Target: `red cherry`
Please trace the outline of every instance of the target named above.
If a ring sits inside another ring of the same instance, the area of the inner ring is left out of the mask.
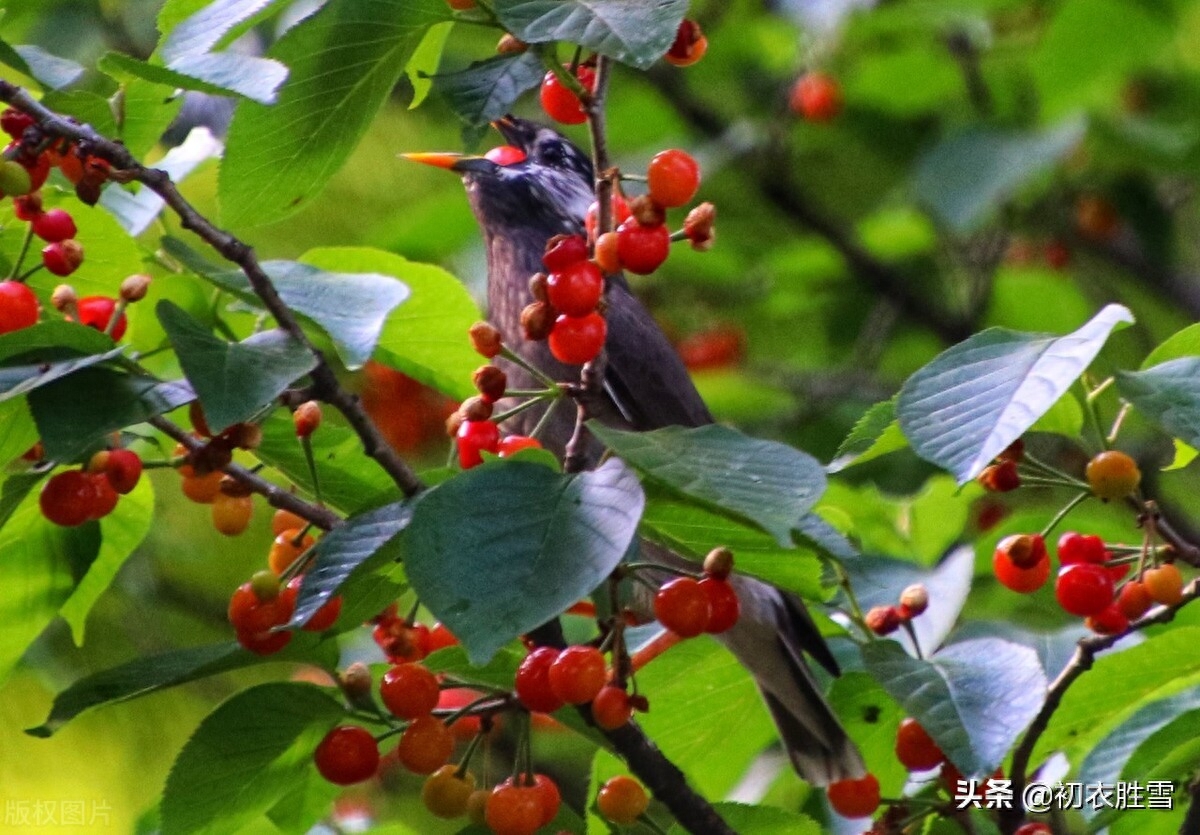
[[[603,654],[595,647],[583,645],[566,647],[550,664],[548,675],[549,686],[555,697],[568,704],[584,704],[592,701],[603,687],[607,679],[607,670]]]
[[[698,23],[689,19],[684,19],[680,24],[673,42],[663,59],[674,66],[683,67],[689,66],[699,61],[706,53],[708,46],[708,42]]]
[[[543,824],[542,791],[534,787],[518,786],[509,782],[496,785],[487,801],[485,815],[487,825],[494,835],[533,835]]]
[[[80,525],[92,518],[92,512],[96,499],[96,491],[91,476],[81,470],[68,470],[53,475],[43,487],[39,497],[39,506],[44,517],[55,524],[70,527]]]
[[[582,124],[588,118],[582,103],[571,89],[563,85],[555,73],[551,71],[546,73],[540,91],[540,103],[546,114],[556,121],[565,124]],[[593,91],[595,86],[595,70],[588,66],[579,66],[576,71],[576,76],[585,90]]]
[[[89,514],[90,519],[97,520],[106,516],[114,510],[119,500],[119,495],[114,489],[106,476],[102,473],[97,474],[89,473],[88,476],[91,482],[93,493],[92,504]]]
[[[1070,564],[1085,563],[1100,564],[1104,563],[1108,556],[1102,538],[1095,535],[1083,535],[1076,532],[1066,532],[1058,539],[1057,548],[1060,565],[1064,566]]]
[[[57,276],[64,277],[69,275],[77,269],[83,261],[83,247],[71,238],[67,240],[51,243],[41,250],[43,265],[48,271]]]
[[[1143,582],[1133,579],[1122,587],[1116,598],[1115,604],[1128,619],[1135,620],[1141,617],[1154,605],[1154,601]]]
[[[565,270],[588,259],[588,250],[586,241],[580,235],[559,235],[550,239],[543,256],[543,264],[547,271],[554,272]]]
[[[393,666],[385,673],[380,685],[380,697],[389,711],[398,718],[411,720],[421,716],[430,714],[438,705],[440,697],[440,690],[437,679],[432,672],[422,665],[413,663],[406,663]]]
[[[0,333],[7,333],[32,326],[38,322],[39,310],[37,298],[29,287],[20,282],[10,280],[0,281]]]
[[[542,449],[542,444],[536,439],[531,437],[516,435],[510,435],[501,439],[498,448],[498,453],[501,458],[511,456],[524,449]]]
[[[563,705],[563,700],[554,692],[550,682],[550,667],[559,657],[559,650],[549,647],[539,647],[531,652],[518,667],[515,679],[515,690],[519,699],[529,710],[550,713]]]
[[[793,113],[811,122],[829,122],[840,113],[842,105],[841,89],[839,83],[829,75],[813,71],[805,74],[798,79],[792,89],[789,100],[789,106]]]
[[[903,719],[899,726],[895,746],[895,752],[898,760],[910,771],[923,771],[931,769],[945,761],[945,755],[921,725],[913,717]]]
[[[77,232],[75,222],[68,212],[60,208],[55,208],[37,215],[32,221],[31,227],[35,235],[44,240],[52,243],[74,238]]]
[[[560,315],[556,318],[548,340],[552,355],[561,362],[570,365],[581,365],[595,358],[603,347],[607,334],[607,326],[604,317],[593,311],[585,316],[575,317]]]
[[[620,775],[611,778],[600,788],[596,801],[597,808],[603,817],[623,827],[633,826],[649,807],[649,798],[644,788],[630,776]]]
[[[690,202],[695,195],[700,183],[700,169],[694,158],[684,151],[677,149],[660,151],[650,161],[647,172],[647,183],[650,196],[658,205],[669,208],[682,206]]]
[[[870,816],[878,807],[880,802],[880,793],[878,779],[869,773],[861,779],[846,779],[830,784],[827,788],[827,797],[832,808],[844,817],[855,818]]]
[[[444,624],[437,622],[431,628],[429,632],[427,649],[429,653],[448,647],[456,645],[459,643],[457,639]]]
[[[331,729],[317,747],[314,754],[314,760],[319,773],[329,782],[339,785],[348,785],[366,780],[376,773],[379,763],[378,747],[374,738],[366,729],[357,726],[343,725]]]
[[[498,452],[500,440],[499,429],[495,423],[489,420],[471,421],[467,420],[462,422],[457,433],[457,445],[460,464],[464,470],[483,464],[481,451],[486,450],[493,453]]]
[[[634,217],[622,222],[618,228],[618,256],[623,267],[631,272],[644,275],[654,272],[666,259],[669,253],[670,241],[670,233],[664,223],[654,226],[642,226]]]
[[[592,702],[591,709],[593,719],[598,727],[605,730],[613,730],[626,724],[632,716],[633,708],[629,695],[624,688],[610,684],[601,688]]]
[[[710,615],[705,631],[711,634],[718,634],[726,631],[736,624],[740,613],[740,601],[730,582],[714,577],[705,577],[699,581],[699,585],[707,595],[710,608]]]
[[[20,220],[30,222],[42,214],[43,210],[42,200],[40,194],[36,192],[32,194],[15,197],[13,201],[14,212],[16,217]]]
[[[1112,635],[1121,633],[1128,629],[1130,623],[1129,619],[1116,603],[1112,603],[1100,612],[1086,618],[1085,623],[1091,630],[1099,634]]]
[[[142,461],[137,454],[127,449],[118,449],[110,451],[105,463],[105,474],[116,493],[127,494],[135,488],[140,479],[143,468]]]
[[[431,715],[424,715],[413,720],[401,736],[396,753],[401,764],[408,770],[418,774],[430,774],[447,763],[453,751],[455,740],[454,736],[441,720]]]
[[[685,638],[694,637],[704,632],[709,622],[711,609],[707,593],[698,580],[688,577],[679,577],[663,585],[656,594],[653,603],[656,617],[664,627]]]
[[[1001,584],[1014,591],[1022,593],[1030,593],[1041,587],[1046,581],[1049,575],[1050,567],[1049,560],[1044,558],[1027,568],[1021,568],[1014,563],[1008,552],[997,546],[993,559],[993,567],[995,575]]]
[[[116,308],[116,300],[110,297],[102,296],[90,296],[79,299],[78,304],[80,323],[87,326],[103,332],[107,330]],[[116,341],[120,340],[126,332],[127,326],[126,315],[122,312],[112,330],[111,337]]]
[[[612,210],[614,228],[618,227],[631,217],[631,211],[624,197],[618,192],[614,190],[610,203]],[[599,208],[598,202],[592,201],[585,215],[585,228],[590,240],[595,237],[598,222]]]
[[[1069,613],[1083,617],[1097,615],[1109,606],[1113,600],[1113,581],[1104,567],[1091,564],[1070,564],[1060,570],[1055,588],[1056,597],[1061,607]]]
[[[1014,835],[1053,835],[1053,832],[1049,826],[1043,823],[1037,822],[1032,822],[1021,825],[1014,833]]]
[[[281,589],[272,596],[266,596],[256,589],[254,581],[249,581],[240,585],[231,598],[228,610],[228,617],[230,622],[238,632],[252,634],[266,633],[274,627],[287,623],[294,613],[295,599],[294,594],[287,594]],[[285,632],[270,634],[291,634]]]
[[[599,301],[603,291],[604,281],[601,271],[593,262],[581,260],[549,275],[547,281],[548,298],[552,306],[566,316],[582,317],[592,312]]]
[[[513,165],[521,162],[526,159],[526,153],[521,149],[511,145],[501,145],[491,149],[484,154],[485,158],[494,163],[501,166]]]
[[[270,655],[280,651],[289,643],[293,636],[293,632],[287,631],[253,633],[240,631],[235,633],[238,643],[247,650],[261,656]]]
[[[448,688],[442,690],[437,707],[441,710],[458,711],[484,695],[477,691],[467,688]],[[482,729],[482,721],[479,716],[471,715],[462,715],[450,725],[450,731],[455,738],[461,741],[469,741],[480,733]]]
[[[34,124],[34,119],[24,112],[11,108],[7,108],[0,115],[0,129],[15,139],[20,139],[26,129]]]

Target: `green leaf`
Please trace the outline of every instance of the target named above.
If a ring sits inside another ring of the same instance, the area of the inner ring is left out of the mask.
[[[45,87],[55,90],[60,90],[70,85],[84,73],[84,67],[74,61],[53,55],[37,46],[29,45],[14,45],[13,50],[21,56],[29,70],[29,74]]]
[[[28,451],[38,441],[38,434],[26,402],[18,399],[0,403],[0,465],[9,462]],[[4,524],[2,518],[0,518],[0,525]]]
[[[322,538],[314,548],[314,560],[305,572],[293,617],[288,626],[297,627],[303,625],[328,599],[338,593],[349,577],[355,572],[369,573],[378,567],[393,561],[397,555],[384,547],[408,525],[412,517],[413,507],[411,502],[397,502],[349,519]],[[356,627],[361,620],[341,618],[351,628]]]
[[[564,477],[539,464],[501,461],[467,471],[421,495],[403,541],[406,574],[421,602],[461,640],[474,663],[486,662],[504,644],[556,616],[597,587],[620,562],[633,539],[645,499],[633,473],[613,459],[595,470]]]
[[[1200,356],[1200,322],[1188,326],[1172,335],[1154,349],[1145,359],[1140,367],[1142,371],[1171,360],[1195,356]]]
[[[961,484],[971,480],[999,453],[1049,411],[1097,355],[1115,326],[1134,321],[1126,307],[1110,304],[1075,332],[1061,337],[1025,333],[991,327],[944,352],[906,380],[897,399],[897,413],[902,430],[917,454],[951,472]]]
[[[649,2],[630,3],[625,0],[497,0],[494,9],[503,27],[524,42],[534,44],[560,40],[579,45],[644,70],[661,58],[671,45],[688,7],[686,0],[653,0]]]
[[[318,249],[314,259],[340,270],[352,266],[364,266],[363,272],[332,272],[318,266],[290,261],[270,261],[260,264],[281,298],[288,307],[320,326],[332,339],[343,362],[351,369],[359,367],[371,357],[390,313],[410,296],[409,288],[391,275],[371,270],[378,264],[384,269],[398,269],[411,263],[399,257],[368,248]],[[236,295],[245,302],[261,308],[262,303],[241,271],[207,271],[200,273],[218,286]]]
[[[154,507],[154,493],[151,480],[144,476],[130,493],[122,496],[113,512],[99,521],[101,539],[99,553],[60,610],[60,614],[71,628],[76,645],[83,646],[86,619],[94,604],[109,586],[116,574],[150,531]]]
[[[792,530],[826,488],[823,469],[813,457],[783,444],[751,438],[735,430],[715,424],[696,428],[669,427],[649,432],[626,432],[605,427],[592,420],[588,426],[599,439],[648,479],[706,507],[751,523],[770,533],[783,548],[792,545]]]
[[[726,801],[713,804],[716,811],[734,831],[742,835],[820,835],[824,830],[815,820],[797,812],[766,805],[754,805]],[[676,822],[669,831],[673,835],[681,835],[688,831]]]
[[[935,740],[950,760],[968,777],[993,773],[1042,706],[1048,684],[1034,650],[1000,640],[986,638],[951,644],[926,660],[909,657],[894,641],[876,640],[863,647],[863,657],[868,671]]]
[[[30,327],[0,335],[0,362],[5,362],[17,356],[30,362],[48,363],[73,354],[86,355],[112,352],[114,341],[95,329],[74,323],[59,320],[40,323]]]
[[[527,653],[517,647],[507,646],[502,648],[484,665],[476,665],[471,663],[464,648],[460,646],[452,646],[432,654],[423,662],[431,671],[448,676],[465,685],[476,685],[499,688],[506,690],[511,688],[518,667]]]
[[[272,682],[249,688],[226,700],[204,719],[177,757],[164,788],[161,810],[163,835],[201,831],[234,832],[265,812],[291,789],[297,769],[310,768],[313,751],[326,730],[346,713],[340,702],[326,691],[309,684],[293,682]]]
[[[150,418],[173,410],[195,399],[195,393],[184,383],[160,382],[152,378],[98,368],[87,368],[61,380],[37,389],[29,395],[28,401],[48,457],[58,460],[73,460],[106,434],[143,422]],[[79,403],[87,403],[87,409],[79,409]]]
[[[1177,439],[1174,439],[1174,456],[1172,462],[1162,470],[1166,471],[1171,471],[1185,468],[1197,457],[1198,451],[1195,447],[1188,445]]]
[[[100,58],[96,65],[101,71],[117,79],[137,79],[160,86],[190,90],[215,95],[229,95],[236,92],[216,84],[199,79],[161,65],[137,59],[121,53],[109,52]]]
[[[515,55],[501,55],[476,63],[463,70],[434,76],[431,80],[434,90],[445,99],[450,108],[467,124],[474,127],[482,127],[507,114],[521,94],[540,85],[546,70],[537,53],[531,50]]]
[[[174,303],[165,300],[156,305],[158,316],[176,352],[181,367],[202,403],[208,424],[215,433],[250,418],[316,365],[316,357],[300,342],[285,332],[277,329],[257,333],[238,343],[230,343],[218,338]]]
[[[1142,371],[1133,372],[1117,371],[1117,388],[1121,395],[1128,400],[1144,415],[1184,442],[1194,447],[1200,445],[1200,381],[1196,376],[1200,371],[1200,357],[1188,357],[1169,361]]]
[[[925,205],[942,221],[958,232],[966,232],[979,224],[1005,200],[1015,195],[1021,187],[1050,168],[1074,148],[1084,133],[1084,123],[1079,120],[1071,120],[1051,130],[1041,133],[1021,133],[981,127],[972,127],[944,140],[924,153],[917,163],[913,178],[913,186],[917,200]]]
[[[10,366],[0,368],[0,402],[21,396],[81,370],[104,362],[114,358],[122,353],[123,349],[117,348],[105,353],[79,357],[58,362]]]
[[[88,709],[105,704],[124,701],[232,670],[263,663],[263,658],[241,648],[236,642],[231,641],[136,657],[127,663],[85,676],[58,694],[44,723],[25,732],[37,737],[49,737],[69,721]],[[316,661],[313,649],[318,640],[316,636],[305,634],[296,636],[288,646],[270,658],[273,662]]]
[[[1033,432],[1043,432],[1057,434],[1069,437],[1078,437],[1082,430],[1084,416],[1082,407],[1072,393],[1068,391],[1053,404],[1029,429]]]
[[[869,461],[909,446],[895,418],[896,397],[887,400],[877,403],[868,409],[858,421],[839,447],[834,460],[825,468],[832,473],[839,472],[851,466]]]
[[[291,69],[274,105],[268,106],[249,100],[240,101],[228,133],[226,156],[220,172],[219,195],[223,223],[234,228],[272,223],[305,207],[343,164],[386,99],[430,26],[450,19],[450,10],[442,0],[373,0],[366,15],[361,0],[330,0],[321,10],[287,32],[271,49],[268,56]]]
[[[413,98],[409,105],[410,110],[420,106],[433,88],[432,76],[437,72],[447,39],[453,28],[453,22],[447,22],[434,25],[428,29],[407,65],[405,71],[413,90]]]
[[[908,779],[908,772],[896,758],[895,749],[897,730],[906,713],[875,679],[862,670],[843,671],[830,685],[828,700],[845,729],[880,782],[881,792],[886,796],[896,796],[902,793]]]
[[[174,120],[183,106],[185,96],[171,96],[170,100],[164,101],[164,96],[167,92],[162,85],[138,78],[129,78],[121,86],[119,93],[121,107],[117,108],[120,119],[117,128],[117,134],[129,150],[138,158],[145,158],[156,145],[168,127]],[[102,205],[106,196],[119,189],[106,189],[102,194]],[[156,168],[162,165],[160,161],[155,163]]]

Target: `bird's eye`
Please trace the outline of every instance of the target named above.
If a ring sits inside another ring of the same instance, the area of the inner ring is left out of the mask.
[[[550,140],[539,143],[536,149],[536,154],[538,161],[544,165],[553,166],[558,166],[564,163],[566,159],[566,150],[562,143],[554,140]]]

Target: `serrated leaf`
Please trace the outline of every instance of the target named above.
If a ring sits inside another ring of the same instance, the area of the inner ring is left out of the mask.
[[[448,676],[465,685],[476,685],[507,689],[511,688],[518,667],[527,653],[515,647],[503,647],[484,665],[472,664],[463,646],[452,646],[431,654],[424,663],[431,671]]]
[[[896,397],[872,405],[863,415],[839,447],[834,459],[826,468],[828,472],[836,473],[856,464],[864,463],[891,452],[905,448],[908,444],[895,419]]]
[[[1076,331],[1063,337],[990,328],[948,349],[907,379],[898,397],[897,412],[901,428],[917,455],[950,471],[961,485],[976,476],[996,455],[1025,432],[1058,401],[1096,356],[1115,327],[1134,320],[1126,307],[1110,304]]]
[[[504,28],[526,43],[542,43],[560,40],[579,45],[644,70],[661,58],[671,45],[688,7],[687,0],[650,0],[634,3],[623,0],[497,0],[493,9]]]
[[[166,87],[197,91],[213,95],[226,96],[236,92],[158,64],[140,60],[118,52],[108,52],[97,61],[98,69],[114,78],[126,80],[137,79]]]
[[[395,560],[398,555],[391,550],[385,550],[385,546],[408,525],[412,517],[413,507],[412,502],[398,502],[349,519],[322,538],[315,547],[313,561],[305,572],[293,617],[288,626],[301,627],[331,597],[337,594],[350,576],[356,572],[369,572],[379,566]],[[359,624],[350,619],[342,619],[352,628]]]
[[[485,126],[509,112],[512,106],[523,93],[539,85],[545,73],[544,65],[534,50],[515,55],[501,55],[476,63],[463,70],[434,76],[431,80],[434,89],[467,125],[475,127]]]
[[[894,641],[876,640],[862,647],[867,671],[921,724],[951,761],[967,776],[991,775],[1042,706],[1048,684],[1035,652],[1027,647],[988,638],[952,644],[925,660],[909,657]]]
[[[606,445],[647,478],[699,504],[753,524],[770,533],[783,548],[792,545],[792,531],[803,514],[811,508],[826,488],[823,467],[810,456],[784,444],[752,438],[728,427],[710,425],[697,428],[669,427],[648,432],[626,432],[602,426],[591,420],[588,427]]]
[[[1169,337],[1150,352],[1139,368],[1145,370],[1168,361],[1193,356],[1200,356],[1200,322],[1186,327]]]
[[[917,163],[913,179],[913,187],[917,198],[955,231],[966,232],[981,222],[1006,199],[1012,196],[1031,179],[1045,172],[1076,146],[1086,128],[1082,120],[1073,119],[1043,133],[1025,133],[982,127],[972,127],[945,139],[925,152]]]
[[[60,90],[70,85],[84,73],[84,67],[74,61],[54,55],[37,46],[31,45],[14,45],[13,50],[20,55],[28,68],[30,74],[42,85],[53,90]]]
[[[280,297],[289,308],[320,326],[332,338],[339,355],[348,368],[358,368],[372,355],[388,317],[396,307],[410,297],[409,288],[393,276],[372,271],[356,272],[332,272],[313,265],[290,261],[267,261],[260,265],[271,280]],[[341,269],[351,263],[383,263],[396,267],[410,263],[396,256],[366,248],[316,250],[314,259]],[[261,308],[262,304],[242,272],[218,270],[201,267],[199,274],[247,303]]]
[[[285,332],[277,329],[257,333],[238,343],[230,343],[218,338],[174,303],[165,300],[156,305],[156,312],[176,352],[180,365],[200,400],[209,425],[215,433],[250,418],[316,365],[316,357],[300,342]]]
[[[194,647],[137,657],[124,664],[87,675],[56,695],[49,714],[42,725],[29,729],[25,732],[37,737],[49,737],[72,719],[87,710],[104,704],[125,701],[175,686],[239,668],[264,663],[262,658],[241,648],[235,641]],[[289,645],[271,658],[276,662],[315,661],[313,648],[317,641],[314,635],[297,635]]]
[[[1200,446],[1200,377],[1200,357],[1187,357],[1168,361],[1142,371],[1133,372],[1117,371],[1117,387],[1122,397],[1128,400],[1144,415],[1170,433],[1191,446]]]
[[[94,604],[109,586],[119,570],[150,531],[154,507],[154,491],[150,478],[141,478],[133,491],[121,497],[115,509],[99,521],[101,539],[99,552],[62,607],[59,613],[69,625],[76,645],[83,646],[86,619]]]
[[[204,719],[179,754],[168,777],[161,805],[163,835],[197,832],[234,832],[271,808],[291,787],[297,768],[311,767],[312,753],[324,733],[346,711],[339,701],[327,692],[310,684],[294,682],[273,682],[249,688],[226,700]]]
[[[183,56],[209,52],[228,32],[263,11],[276,0],[217,0],[204,6],[164,31],[165,36],[158,49],[158,53],[167,64]]]
[[[405,571],[421,602],[459,638],[476,664],[488,661],[501,646],[556,616],[597,587],[621,560],[634,537],[645,499],[635,475],[619,461],[611,460],[595,470],[571,476],[560,475],[540,465],[522,462],[497,462],[466,471],[422,495],[403,540]]]
[[[271,107],[246,99],[239,103],[228,133],[226,155],[220,173],[218,192],[224,224],[235,227],[265,224],[287,216],[306,206],[347,159],[395,84],[430,26],[450,19],[450,8],[441,0],[333,0],[277,41],[267,56],[287,66],[291,72]]]
[[[143,422],[151,417],[171,411],[196,399],[190,386],[176,382],[161,382],[153,378],[98,368],[88,368],[30,392],[28,401],[48,457],[58,460],[72,460],[106,434]],[[86,409],[77,408],[81,402],[89,404]]]

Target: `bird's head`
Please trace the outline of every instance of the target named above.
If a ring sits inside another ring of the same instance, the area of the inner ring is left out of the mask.
[[[508,144],[522,151],[525,158],[503,165],[486,157],[444,153],[406,154],[406,158],[455,171],[462,176],[473,211],[487,235],[508,238],[534,236],[539,240],[538,253],[545,239],[559,233],[581,233],[587,208],[594,198],[593,168],[587,155],[555,130],[514,116],[507,116],[493,123]]]

